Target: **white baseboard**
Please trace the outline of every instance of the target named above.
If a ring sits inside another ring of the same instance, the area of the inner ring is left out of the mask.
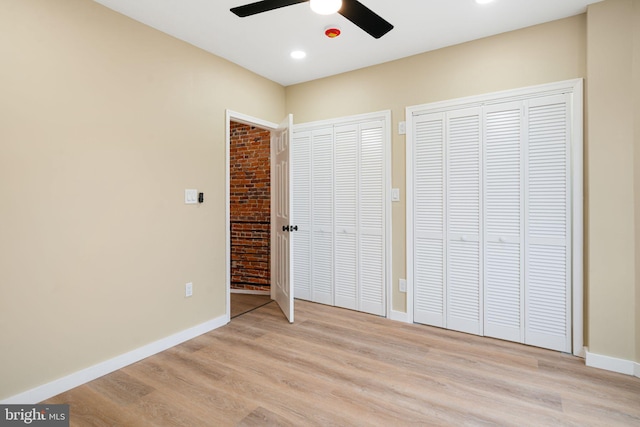
[[[227,316],[225,315],[175,334],[149,344],[95,365],[42,385],[0,401],[0,404],[35,404],[122,368],[203,334],[228,324]]]
[[[635,363],[634,366],[634,375],[639,378],[640,378],[640,363]]]
[[[406,323],[410,323],[409,320],[408,314],[404,312],[394,311],[396,310],[391,310],[389,318],[391,320],[398,321]]]
[[[270,295],[271,293],[272,292],[268,291],[250,290],[236,289],[230,289],[230,293],[241,294],[262,295]]]
[[[628,375],[634,375],[638,376],[638,364],[632,361],[591,353],[587,349],[586,354],[586,360],[585,362],[586,366],[597,368]]]

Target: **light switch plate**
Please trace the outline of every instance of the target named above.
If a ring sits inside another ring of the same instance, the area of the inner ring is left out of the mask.
[[[405,135],[406,133],[406,122],[404,121],[402,121],[398,123],[398,131],[399,135]]]
[[[393,188],[392,191],[392,201],[395,202],[400,201],[400,192],[399,188]]]
[[[198,200],[198,193],[197,189],[185,189],[185,204],[196,204]]]

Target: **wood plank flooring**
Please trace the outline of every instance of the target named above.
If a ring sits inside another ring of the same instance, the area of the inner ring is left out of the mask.
[[[231,293],[230,298],[231,310],[230,317],[233,318],[251,311],[272,301],[270,295],[240,294],[242,293]]]
[[[357,312],[296,300],[296,324],[288,324],[274,302],[234,319],[228,325],[53,398],[46,403],[70,403],[71,426],[436,426],[440,425],[587,426],[640,426],[640,379],[586,367],[583,360],[569,355],[516,344],[418,325],[405,324]]]

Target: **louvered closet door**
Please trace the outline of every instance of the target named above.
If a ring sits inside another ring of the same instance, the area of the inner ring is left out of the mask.
[[[413,264],[414,290],[414,318],[415,322],[441,327],[445,327],[444,286],[445,282],[444,213],[445,204],[444,171],[444,113],[422,115],[415,118],[413,124],[413,132],[414,146],[412,155],[413,165],[413,176],[414,260]]]
[[[311,171],[312,204],[311,208],[312,216],[312,248],[311,253],[312,301],[327,304],[333,305],[333,284],[334,276],[333,247],[334,243],[333,236],[334,223],[333,219],[334,199],[333,172],[333,157],[334,149],[332,128],[312,131],[311,150],[312,154]]]
[[[295,298],[311,300],[311,221],[311,144],[312,136],[311,132],[294,133],[290,148],[292,183],[292,224],[298,225],[298,231],[292,233],[293,245],[293,258],[295,263],[293,271],[294,294]]]
[[[384,122],[380,121],[359,124],[360,150],[359,179],[359,279],[359,311],[380,315],[385,315],[385,234],[384,230],[385,216],[385,185]]]
[[[358,186],[358,125],[346,125],[335,127],[335,258],[335,305],[341,307],[352,309],[358,309],[358,238],[357,234]]]
[[[523,221],[524,191],[523,187],[524,175],[522,142],[524,138],[524,109],[522,101],[487,106],[484,111],[484,234],[484,335],[518,342],[522,342],[524,335],[524,280]]]
[[[446,293],[447,321],[446,326],[450,329],[476,334],[482,334],[482,272],[480,239],[481,189],[481,120],[479,107],[448,112],[446,117],[447,171],[447,280]]]
[[[566,352],[571,351],[570,303],[571,299],[571,252],[570,151],[570,135],[568,95],[559,95],[528,100],[528,141],[526,167],[527,212],[526,217],[526,294],[525,343]]]

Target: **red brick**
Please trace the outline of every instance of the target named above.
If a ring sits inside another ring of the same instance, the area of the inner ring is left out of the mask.
[[[247,289],[268,290],[270,274],[270,155],[270,132],[243,124],[231,122],[230,169],[231,176],[230,191],[230,209],[232,225],[231,235],[232,289]]]

